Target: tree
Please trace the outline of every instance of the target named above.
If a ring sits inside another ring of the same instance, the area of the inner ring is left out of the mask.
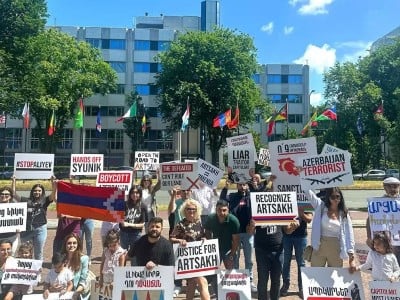
[[[189,127],[194,128],[204,128],[207,136],[212,155],[212,163],[216,163],[218,150],[232,132],[225,127],[221,129],[212,127],[213,118],[231,108],[235,109],[237,102],[240,110],[240,125],[251,123],[255,118],[254,110],[259,109],[263,114],[267,107],[267,102],[263,101],[259,90],[251,78],[256,71],[257,66],[256,59],[256,50],[250,37],[227,29],[217,29],[211,32],[190,32],[178,37],[177,41],[172,43],[170,49],[159,55],[158,59],[162,65],[162,69],[156,79],[156,84],[161,92],[158,99],[163,120],[169,122],[171,130],[180,130],[182,121],[181,117],[186,109],[187,100],[190,104],[190,112]]]
[[[19,86],[22,97],[15,102],[8,106],[9,111],[13,111],[16,116],[20,115],[20,111],[25,101],[29,102],[31,115],[37,120],[37,132],[42,151],[54,152],[54,140],[47,135],[47,129],[53,109],[56,113],[56,130],[54,139],[58,139],[60,131],[73,116],[77,107],[77,101],[80,97],[87,98],[96,93],[106,94],[116,87],[116,74],[108,63],[104,62],[99,51],[91,47],[88,43],[77,41],[72,37],[53,29],[42,32],[37,36],[29,39],[25,60],[29,62],[27,74]]]

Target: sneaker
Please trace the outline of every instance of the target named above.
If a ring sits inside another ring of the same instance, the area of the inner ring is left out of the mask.
[[[174,291],[173,297],[174,295],[174,297],[178,297],[181,292],[182,288],[179,286],[175,286]]]
[[[251,288],[251,293],[257,293],[257,286],[253,283],[251,282],[250,286]]]
[[[284,282],[280,290],[280,296],[284,297],[287,296],[288,296],[289,282]]]

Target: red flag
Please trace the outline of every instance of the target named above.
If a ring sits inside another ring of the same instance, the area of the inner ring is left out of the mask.
[[[30,121],[30,120],[29,103],[25,103],[22,114],[23,118],[24,118],[23,123],[23,128],[25,129],[29,129]]]
[[[214,118],[213,123],[213,127],[222,127],[230,123],[231,121],[231,109],[230,109],[225,112],[221,114]]]
[[[230,129],[234,129],[238,127],[239,123],[239,109],[238,104],[235,111],[235,117],[228,123],[227,124],[228,128]]]
[[[274,120],[270,120],[268,124],[267,136],[271,136],[272,135],[275,123],[275,121]]]
[[[55,114],[54,110],[53,110],[49,125],[48,131],[48,135],[51,136],[54,134],[55,130]]]

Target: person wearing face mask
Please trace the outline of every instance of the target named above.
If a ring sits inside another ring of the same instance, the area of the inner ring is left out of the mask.
[[[56,178],[53,176],[51,177],[52,191],[50,195],[46,196],[44,187],[40,184],[33,185],[29,197],[21,197],[16,192],[16,177],[12,176],[12,189],[15,199],[19,202],[27,202],[27,208],[28,210],[26,231],[21,233],[21,242],[31,241],[34,248],[34,259],[39,260],[43,260],[43,252],[44,246],[47,236],[47,209],[50,204],[56,200],[56,195],[57,189]]]

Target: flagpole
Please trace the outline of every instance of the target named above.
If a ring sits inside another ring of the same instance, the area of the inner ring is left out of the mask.
[[[289,114],[288,105],[288,98],[286,98],[286,125],[287,141],[289,138],[289,125],[288,118]]]
[[[188,160],[189,158],[189,135],[190,125],[188,122],[187,131],[187,146],[186,144],[187,150],[186,148],[187,152],[186,154]],[[187,98],[187,108],[189,105],[189,95]]]

